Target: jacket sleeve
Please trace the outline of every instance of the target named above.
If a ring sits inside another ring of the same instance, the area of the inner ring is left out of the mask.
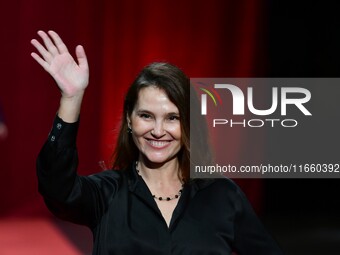
[[[111,176],[104,172],[99,174],[86,177],[77,175],[78,155],[76,147],[76,140],[79,122],[73,123],[67,123],[57,116],[56,116],[50,133],[37,158],[37,165],[38,188],[41,195],[42,195],[49,210],[58,217],[75,223],[87,225],[92,228],[107,208],[110,201],[110,197],[114,194],[118,184],[118,178],[107,178]]]
[[[234,226],[235,232],[234,247],[239,255],[245,254],[278,255],[284,254],[277,244],[275,240],[271,237],[264,227],[262,223],[257,216],[254,211],[243,192],[238,188],[236,195],[236,213]]]

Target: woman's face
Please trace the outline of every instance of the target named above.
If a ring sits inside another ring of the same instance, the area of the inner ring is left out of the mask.
[[[164,163],[174,159],[181,148],[181,129],[178,109],[169,99],[164,91],[154,86],[149,86],[140,90],[138,100],[132,113],[128,121],[132,130],[132,136],[135,143],[140,152],[140,156],[152,163]]]

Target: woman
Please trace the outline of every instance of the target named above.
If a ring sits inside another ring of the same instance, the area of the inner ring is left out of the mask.
[[[73,59],[59,36],[54,31],[44,32],[37,32],[44,42],[44,46],[36,40],[31,41],[40,54],[32,53],[32,57],[54,78],[61,91],[60,106],[50,134],[37,159],[37,172],[40,192],[43,196],[49,209],[58,217],[77,223],[87,225],[92,231],[94,239],[93,254],[231,254],[233,250],[240,254],[282,254],[279,249],[260,223],[240,189],[229,179],[189,179],[190,158],[189,151],[189,80],[177,67],[164,63],[155,63],[144,68],[128,91],[124,104],[123,120],[114,159],[113,168],[121,171],[106,171],[87,177],[77,175],[76,171],[78,160],[75,146],[79,115],[83,96],[88,83],[89,71],[85,51],[81,45],[76,48],[77,64]]]

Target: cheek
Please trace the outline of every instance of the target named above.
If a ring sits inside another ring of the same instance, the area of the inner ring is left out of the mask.
[[[144,138],[147,133],[150,132],[150,125],[141,120],[136,120],[131,123],[133,123],[132,128],[132,137],[135,144],[139,149],[142,149],[144,143],[146,142]]]
[[[143,145],[145,141],[144,140],[142,135],[141,135],[137,132],[133,131],[132,135],[132,139],[134,143],[138,149],[139,150],[143,150],[144,145]]]
[[[171,126],[168,130],[169,132],[172,136],[174,138],[177,140],[180,140],[181,138],[181,129],[180,125],[174,125],[176,126]]]
[[[135,134],[137,136],[143,135],[149,131],[150,131],[151,125],[145,121],[141,120],[137,118],[132,121],[133,124],[132,125],[133,134]]]

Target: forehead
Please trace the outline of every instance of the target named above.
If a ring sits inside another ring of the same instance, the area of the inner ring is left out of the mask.
[[[144,88],[143,88],[139,91],[138,98],[135,108],[135,110],[143,110],[154,111],[159,110],[173,112],[178,112],[178,108],[173,102],[172,103],[164,90],[154,86],[149,86]]]

